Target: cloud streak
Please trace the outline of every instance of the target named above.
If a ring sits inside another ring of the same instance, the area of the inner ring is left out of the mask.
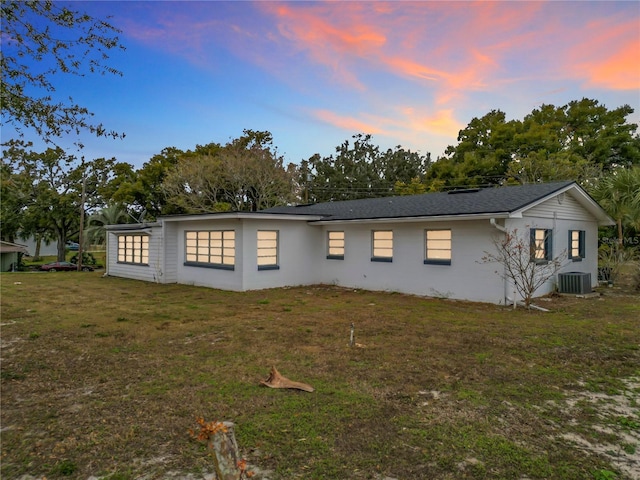
[[[126,34],[141,44],[183,59],[204,70],[215,71],[220,57],[230,56],[259,69],[266,78],[274,79],[289,88],[297,111],[309,111],[310,119],[352,133],[359,131],[407,139],[448,137],[452,144],[458,130],[470,121],[470,115],[482,115],[491,109],[526,101],[524,109],[549,95],[559,98],[576,91],[574,98],[589,94],[589,89],[629,92],[640,90],[640,39],[638,35],[640,13],[630,2],[589,2],[589,8],[578,8],[572,2],[353,2],[149,2],[136,2],[138,15],[131,15],[124,27]]]

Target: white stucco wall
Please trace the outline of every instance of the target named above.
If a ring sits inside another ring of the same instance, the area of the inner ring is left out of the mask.
[[[168,283],[172,282],[238,291],[316,284],[332,284],[347,287],[381,291],[394,291],[419,295],[498,303],[513,295],[513,289],[501,279],[502,265],[482,262],[485,252],[494,251],[494,240],[504,235],[486,219],[474,220],[370,222],[337,222],[309,223],[306,218],[295,216],[288,218],[247,216],[173,218],[163,221],[163,228],[155,227],[138,232],[109,232],[109,275]],[[593,286],[597,286],[597,221],[569,194],[564,194],[559,198],[553,198],[522,212],[522,216],[498,221],[509,230],[518,229],[528,246],[530,228],[553,229],[553,255],[565,254],[562,272],[590,272]],[[185,264],[185,234],[187,230],[235,230],[235,264],[233,270]],[[117,233],[150,233],[150,257],[148,266],[117,263]],[[426,229],[450,229],[452,233],[452,259],[450,265],[425,264],[425,233]],[[257,234],[259,230],[278,230],[278,269],[259,270],[257,258]],[[391,262],[372,261],[372,230],[393,230],[393,258]],[[586,258],[579,262],[566,259],[569,230],[585,230]],[[345,259],[327,259],[327,231],[345,231]],[[557,280],[555,276],[535,293],[542,295],[554,290]]]
[[[204,221],[166,222],[173,227],[171,240],[174,244],[175,257],[176,281],[182,284],[204,286],[235,291],[242,291],[242,270],[243,266],[241,245],[243,236],[242,221],[237,219],[227,219],[218,221],[208,220]],[[185,231],[205,231],[208,230],[235,230],[235,265],[233,270],[222,269],[205,266],[185,265]]]
[[[321,281],[320,270],[321,266],[318,262],[318,252],[323,252],[323,242],[320,230],[299,219],[294,218],[290,220],[243,220],[244,227],[242,247],[244,253],[243,284],[245,290],[316,284]],[[258,270],[257,257],[257,230],[279,230],[279,236],[278,269],[270,270]]]
[[[316,260],[321,266],[321,283],[373,290],[395,291],[419,295],[500,303],[504,297],[503,281],[495,272],[495,265],[481,263],[484,252],[492,247],[491,236],[495,230],[487,220],[478,221],[444,222],[395,223],[326,225],[322,227],[323,248],[319,249],[321,256]],[[452,258],[451,265],[424,264],[425,254],[425,229],[452,229]],[[371,261],[371,231],[375,230],[393,230],[393,262]],[[326,234],[327,230],[345,230],[345,260],[326,259]]]

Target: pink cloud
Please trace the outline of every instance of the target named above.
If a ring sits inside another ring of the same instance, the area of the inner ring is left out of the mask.
[[[640,37],[638,33],[638,23],[637,19],[612,24],[611,20],[594,22],[587,26],[583,41],[572,46],[568,51],[569,65],[569,70],[575,78],[585,78],[585,83],[591,86],[616,90],[627,90],[640,89]]]
[[[384,130],[378,126],[372,124],[358,119],[351,116],[342,116],[334,112],[327,110],[317,110],[312,113],[315,117],[324,123],[349,131],[356,133],[377,134],[384,133]]]

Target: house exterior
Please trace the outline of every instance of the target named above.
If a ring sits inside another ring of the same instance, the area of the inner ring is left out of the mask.
[[[465,190],[409,196],[379,198],[271,208],[258,212],[234,212],[160,217],[156,223],[108,226],[106,274],[161,283],[180,283],[237,291],[302,285],[327,284],[356,288],[497,303],[503,303],[513,296],[513,287],[500,276],[500,265],[482,262],[482,257],[496,248],[494,243],[504,236],[506,231],[517,231],[531,244],[534,260],[541,263],[556,257],[562,258],[562,271],[588,273],[593,287],[597,284],[597,232],[599,226],[613,223],[600,206],[575,182],[552,183]],[[536,297],[554,290],[557,279],[553,278],[536,291]]]
[[[24,245],[12,243],[10,242],[0,241],[0,271],[4,272],[13,271],[17,269],[19,262],[19,255],[29,255],[28,248]]]

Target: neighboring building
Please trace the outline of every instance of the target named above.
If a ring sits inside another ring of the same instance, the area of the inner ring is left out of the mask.
[[[597,284],[598,226],[614,223],[601,207],[575,181],[465,190],[409,196],[390,197],[271,208],[263,211],[166,216],[151,224],[107,226],[108,275],[165,283],[177,283],[240,291],[299,285],[326,284],[355,288],[498,303],[504,303],[514,290],[496,272],[500,267],[480,261],[485,253],[495,249],[494,241],[504,235],[504,230],[523,232],[532,238],[533,254],[539,261],[562,252],[567,253],[562,270],[590,274],[592,286]],[[555,287],[553,279],[537,291],[536,295],[546,294]]]
[[[40,257],[45,256],[57,256],[57,251],[58,241],[56,240],[51,241],[48,243],[41,239],[40,248]],[[36,240],[34,236],[32,236],[22,240],[29,251],[31,255],[35,255],[36,249]]]
[[[19,264],[19,256],[22,254],[28,255],[29,253],[27,247],[23,245],[2,241],[0,241],[0,272],[16,271]]]

